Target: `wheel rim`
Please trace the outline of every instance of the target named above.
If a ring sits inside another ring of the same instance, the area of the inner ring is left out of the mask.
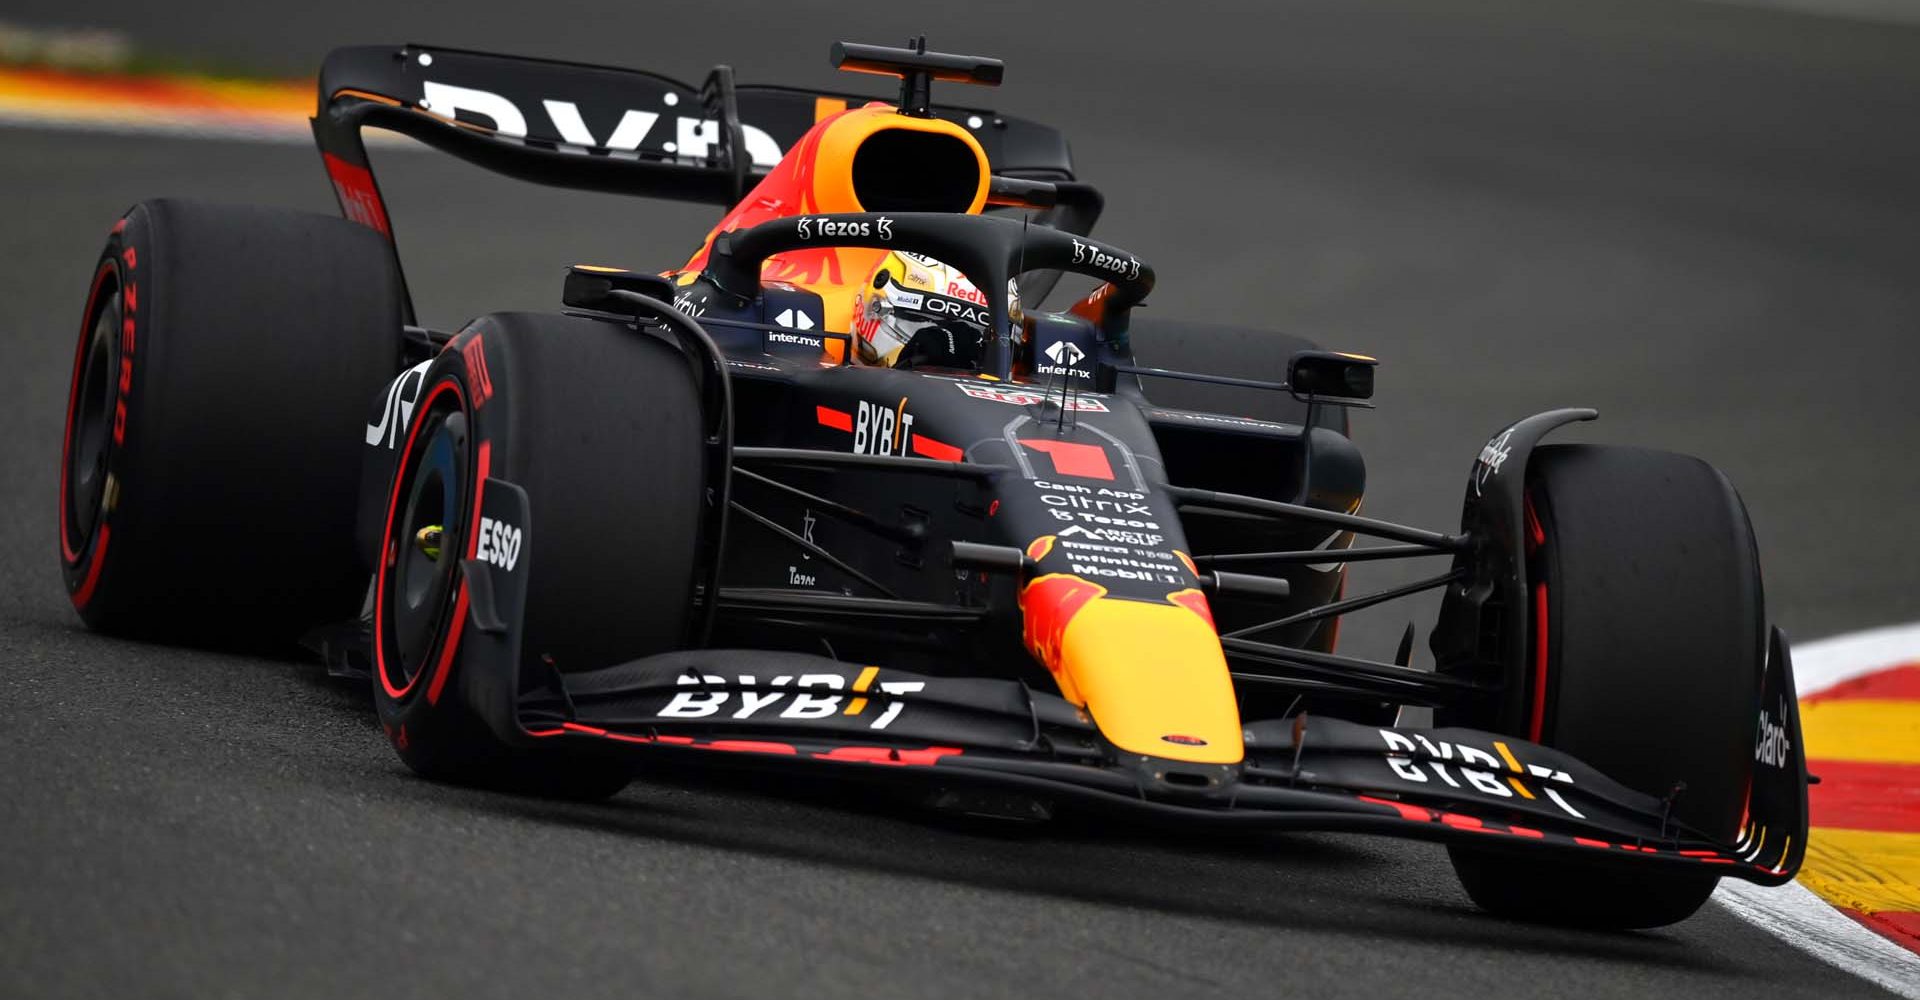
[[[63,547],[69,561],[78,561],[95,533],[104,506],[118,384],[122,298],[113,268],[107,267],[101,271],[92,297],[93,310],[87,321],[71,401],[72,412],[63,471]]]
[[[462,552],[469,501],[466,421],[455,394],[447,394],[448,405],[436,405],[420,418],[418,460],[409,467],[400,486],[402,499],[388,542],[384,607],[387,647],[382,665],[389,690],[405,693],[430,667],[449,624],[459,586],[457,553]],[[437,531],[437,552],[430,552],[421,534],[430,528]]]

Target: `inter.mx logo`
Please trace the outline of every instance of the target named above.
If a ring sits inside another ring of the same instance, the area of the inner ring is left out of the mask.
[[[1040,375],[1060,375],[1078,378],[1092,378],[1092,373],[1089,369],[1077,367],[1087,356],[1085,351],[1071,341],[1061,340],[1049,345],[1042,353],[1052,364],[1039,364],[1036,369]]]
[[[604,141],[592,134],[575,102],[544,98],[541,107],[562,142],[573,147],[605,149],[617,153],[638,151],[650,138],[663,113],[627,108]],[[525,139],[529,133],[528,116],[514,101],[498,93],[424,80],[421,108],[447,119],[457,119],[461,111],[491,119],[497,133]],[[720,124],[716,119],[675,116],[673,138],[654,142],[654,148],[681,158],[704,159],[720,141]],[[779,145],[767,132],[744,122],[741,127],[746,151],[756,166],[770,167],[778,163],[782,154]],[[662,101],[670,107],[679,104],[679,95],[668,91]]]

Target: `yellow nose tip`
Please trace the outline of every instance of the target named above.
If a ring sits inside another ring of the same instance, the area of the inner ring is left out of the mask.
[[[1090,601],[1069,623],[1062,638],[1061,665],[1104,735],[1120,749],[1145,755],[1199,763],[1229,764],[1241,761],[1244,750],[1236,698],[1216,631],[1191,609],[1171,604],[1103,598]]]

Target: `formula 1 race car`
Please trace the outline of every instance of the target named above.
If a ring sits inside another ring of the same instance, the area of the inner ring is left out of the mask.
[[[1624,447],[1539,443],[1592,410],[1555,409],[1502,428],[1470,463],[1460,531],[1425,530],[1360,516],[1365,465],[1346,433],[1348,408],[1371,406],[1376,361],[1289,338],[1134,315],[1156,280],[1140,256],[1089,236],[1103,199],[1076,175],[1061,132],[989,110],[933,104],[931,81],[998,84],[998,61],[907,48],[836,44],[839,68],[899,78],[897,101],[736,84],[723,66],[698,88],[647,73],[409,45],[338,49],[325,61],[313,129],[346,220],[167,199],[138,203],[115,226],[89,286],[62,446],[60,549],[70,596],[88,626],[111,633],[207,643],[309,641],[336,675],[367,677],[385,733],[406,765],[431,778],[578,798],[612,795],[644,760],[797,769],[905,787],[945,811],[1020,819],[1099,809],[1182,828],[1346,830],[1443,841],[1470,896],[1492,912],[1616,927],[1665,925],[1696,911],[1722,876],[1775,885],[1793,879],[1807,843],[1807,778],[1787,644],[1766,621],[1755,542],[1741,499],[1723,475],[1693,457]],[[417,326],[360,130],[393,130],[500,173],[549,184],[710,203],[727,210],[688,263],[658,271],[575,264],[562,275],[559,313],[487,313],[451,333]],[[1443,588],[1430,671],[1412,666],[1412,626],[1391,663],[1336,652],[1342,614]],[[1141,366],[1133,345],[1235,337],[1251,347],[1231,376]],[[1170,381],[1259,392],[1272,402],[1259,418],[1155,405],[1142,386]],[[1348,563],[1438,558],[1445,571],[1377,593],[1345,595]],[[1092,292],[1055,312],[1040,307],[1065,274],[1092,280]],[[1395,726],[1405,706],[1432,708],[1436,728]]]

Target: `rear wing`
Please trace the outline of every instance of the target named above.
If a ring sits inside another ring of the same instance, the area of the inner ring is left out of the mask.
[[[347,47],[332,51],[322,65],[313,131],[343,214],[394,241],[391,222],[360,133],[369,127],[395,131],[497,173],[547,185],[732,207],[820,118],[872,99],[850,94],[761,85],[735,86],[730,66],[717,66],[699,87],[646,71],[412,45]],[[1059,129],[977,108],[932,104],[929,111],[967,128],[986,152],[994,174],[989,202],[1044,210],[1034,222],[1085,234],[1100,213],[1100,195],[1075,181],[1068,144]]]

